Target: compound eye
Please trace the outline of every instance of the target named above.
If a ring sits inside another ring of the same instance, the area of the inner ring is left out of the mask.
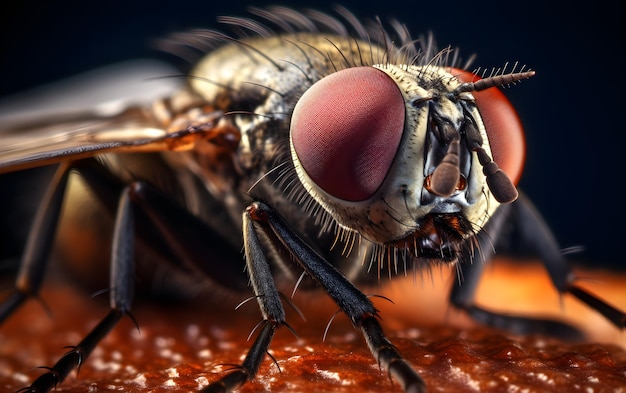
[[[391,166],[399,146],[405,122],[405,106],[404,99],[396,83],[384,72],[372,67],[355,67],[336,72],[318,81],[305,92],[294,108],[291,121],[291,138],[293,149],[301,166],[313,182],[328,194],[345,201],[362,201],[371,197],[382,184]]]
[[[498,88],[493,87],[481,91],[472,93],[486,129],[493,160],[507,175],[513,184],[517,184],[522,172],[525,155],[525,142],[522,124],[515,110],[510,102]],[[475,82],[481,78],[470,72],[457,69],[453,69],[451,73],[456,76],[463,82]]]

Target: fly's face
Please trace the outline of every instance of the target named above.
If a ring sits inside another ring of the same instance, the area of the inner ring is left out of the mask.
[[[291,125],[291,152],[299,178],[313,198],[329,212],[342,227],[359,233],[372,242],[405,250],[419,258],[456,261],[467,239],[481,228],[500,204],[513,201],[518,195],[508,177],[515,179],[521,169],[521,159],[514,163],[504,162],[505,175],[493,162],[488,133],[475,96],[482,93],[469,91],[465,79],[476,78],[469,73],[447,67],[380,64],[369,67],[356,67],[332,74],[311,87],[301,98],[294,109]],[[507,115],[515,120],[502,125],[521,136],[521,128],[509,103]]]

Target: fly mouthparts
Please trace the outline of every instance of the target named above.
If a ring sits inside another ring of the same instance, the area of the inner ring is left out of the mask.
[[[427,189],[436,195],[444,197],[449,197],[460,187],[465,186],[461,182],[459,151],[459,139],[456,138],[451,141],[446,154],[433,173],[428,178]]]

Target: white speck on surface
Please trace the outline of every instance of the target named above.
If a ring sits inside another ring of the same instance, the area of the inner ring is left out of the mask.
[[[529,390],[527,389],[521,389],[519,386],[515,385],[509,385],[507,389],[507,393],[529,393]]]
[[[167,368],[166,372],[168,376],[168,377],[173,378],[177,378],[180,376],[179,373],[176,368],[173,367],[168,369]]]
[[[227,335],[227,331],[223,329],[216,326],[213,326],[210,330],[212,335],[219,341],[222,340],[226,340],[228,339]]]
[[[318,374],[324,378],[326,379],[330,379],[338,381],[340,380],[340,377],[338,373],[336,372],[332,372],[324,370],[317,370],[317,374]]]
[[[155,345],[160,348],[164,348],[172,346],[175,344],[175,338],[171,337],[161,337],[161,336],[155,338]]]
[[[193,338],[198,336],[200,332],[200,329],[198,325],[196,324],[189,324],[187,327],[186,332],[188,336]]]
[[[481,391],[480,384],[477,380],[472,379],[471,375],[463,371],[457,367],[451,366],[450,369],[451,378],[462,381],[471,389],[475,391]]]
[[[212,357],[212,353],[211,350],[207,349],[203,349],[197,353],[197,356],[201,358],[210,358]]]
[[[420,330],[416,328],[411,328],[403,331],[397,332],[396,334],[398,337],[410,339],[415,339],[419,338],[422,334],[421,330]]]
[[[136,384],[141,388],[145,388],[147,379],[143,373],[140,373],[131,381]]]
[[[589,382],[594,383],[599,383],[599,379],[597,377],[593,376],[588,376],[587,378]]]
[[[529,372],[527,376],[534,377],[539,380],[548,384],[553,385],[555,384],[554,380],[549,378],[545,373],[539,373]]]
[[[25,374],[17,372],[16,372],[12,374],[13,379],[21,383],[27,384],[26,383],[30,382],[30,381],[29,377]]]
[[[340,384],[345,386],[354,384],[353,383],[353,381],[345,378],[342,378],[339,373],[335,372],[331,372],[326,370],[316,370],[316,373],[322,377],[322,378],[335,381],[340,382]]]
[[[341,343],[349,343],[355,341],[355,340],[357,337],[356,333],[352,332],[347,332],[349,333],[345,333],[343,336],[339,337],[334,337],[334,340],[331,341],[333,341]]]
[[[175,388],[178,386],[174,380],[170,379],[167,379],[162,385],[163,387],[168,388]]]
[[[89,364],[89,365],[96,370],[101,371],[107,371],[116,372],[123,368],[121,363],[113,361],[107,362],[98,357],[91,360]]]
[[[163,358],[167,358],[172,360],[178,362],[182,361],[183,357],[182,354],[174,352],[169,348],[164,348],[159,351],[159,356]]]
[[[230,341],[218,341],[218,349],[223,350],[231,350],[235,348],[236,347],[235,343],[234,343]]]
[[[203,376],[199,377],[194,380],[198,383],[198,388],[201,389],[209,385],[209,382],[207,378]]]

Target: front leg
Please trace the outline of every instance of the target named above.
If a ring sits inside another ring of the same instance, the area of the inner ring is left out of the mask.
[[[257,372],[261,363],[264,358],[276,330],[281,326],[286,324],[285,313],[278,290],[275,285],[266,255],[253,223],[249,208],[243,215],[243,234],[247,271],[263,317],[262,328],[241,366],[203,389],[203,393],[229,392],[239,387],[249,380],[253,379]]]
[[[425,385],[421,378],[402,357],[392,343],[387,339],[377,318],[378,312],[366,295],[356,288],[345,276],[294,233],[271,207],[261,202],[253,202],[244,213],[244,234],[247,263],[252,284],[264,317],[265,325],[240,368],[225,376],[208,387],[205,392],[228,391],[237,387],[253,377],[270,344],[275,329],[284,324],[284,311],[274,284],[266,257],[256,232],[261,231],[268,237],[273,245],[290,253],[296,263],[320,285],[350,319],[355,327],[360,328],[372,353],[377,360],[400,384],[405,392],[425,392]]]

